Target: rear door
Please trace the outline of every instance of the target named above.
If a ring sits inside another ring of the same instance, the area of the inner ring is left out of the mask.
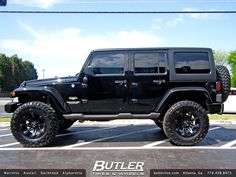
[[[131,72],[133,73],[131,79],[129,96],[128,103],[128,108],[131,112],[136,113],[147,113],[154,112],[158,105],[158,104],[163,97],[165,93],[168,89],[168,80],[167,55],[167,51],[157,50],[148,50],[146,51],[132,51],[130,54],[131,62],[130,67],[131,65]]]

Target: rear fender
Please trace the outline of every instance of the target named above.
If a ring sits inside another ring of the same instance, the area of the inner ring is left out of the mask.
[[[165,94],[165,95],[161,101],[156,109],[156,112],[160,112],[167,111],[172,104],[176,102],[173,101],[191,100],[201,104],[206,110],[207,108],[206,102],[207,103],[212,103],[212,100],[208,92],[205,88],[199,87],[179,87],[171,89]],[[199,95],[205,99],[203,100],[198,100],[197,96]],[[204,105],[202,104],[203,102],[204,104]]]

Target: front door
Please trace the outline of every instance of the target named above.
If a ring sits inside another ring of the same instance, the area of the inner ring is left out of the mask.
[[[86,94],[85,97],[87,98],[84,101],[88,109],[88,113],[95,114],[95,113],[100,114],[112,114],[122,112],[124,105],[126,101],[128,87],[127,89],[127,79],[125,74],[128,69],[128,53],[123,51],[112,51],[104,52],[94,52],[90,58],[88,63],[84,70],[84,76],[86,81],[86,85],[84,89]]]
[[[167,90],[168,85],[167,56],[167,51],[158,51],[154,50],[152,51],[148,51],[135,51],[131,52],[131,66],[132,74],[130,86],[130,93],[128,101],[128,105],[127,110],[128,109],[133,113],[147,113],[154,112],[158,105],[158,104],[163,97],[165,93],[168,89]]]

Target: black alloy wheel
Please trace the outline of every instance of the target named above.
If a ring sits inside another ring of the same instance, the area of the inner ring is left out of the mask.
[[[197,115],[192,113],[193,112],[185,111],[187,112],[182,112],[178,114],[176,121],[175,119],[176,128],[176,132],[180,135],[184,137],[191,137],[195,135],[200,129],[200,125],[199,118]]]
[[[44,117],[36,110],[29,110],[29,112],[25,112],[22,114],[22,118],[20,122],[20,131],[23,137],[24,136],[26,138],[33,139],[37,139],[43,136],[45,133],[46,128],[45,117]]]

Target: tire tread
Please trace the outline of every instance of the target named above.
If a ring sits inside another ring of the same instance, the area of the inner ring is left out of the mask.
[[[222,85],[222,100],[224,103],[227,99],[229,95],[231,86],[230,74],[228,70],[225,66],[221,65],[217,65],[216,68],[217,76],[217,80],[221,81]]]
[[[209,125],[209,120],[206,112],[204,108],[197,103],[192,101],[184,100],[186,101],[182,101],[178,102],[171,107],[169,109],[166,114],[164,118],[163,125],[163,129],[166,135],[170,140],[170,142],[176,145],[185,146],[189,146],[197,144],[203,140],[207,134],[208,133]],[[202,127],[200,132],[197,137],[192,138],[184,139],[186,138],[181,139],[179,135],[178,137],[176,134],[177,132],[171,128],[174,121],[174,116],[175,118],[176,111],[186,106],[189,107],[191,107],[201,114],[201,119],[203,119],[203,122]]]
[[[44,103],[36,101],[32,101],[34,102],[28,102],[20,106],[15,112],[11,120],[11,131],[16,140],[20,142],[24,147],[42,147],[51,144],[58,132],[59,128],[59,122],[54,109],[48,105]],[[39,109],[40,111],[44,111],[47,117],[48,125],[50,125],[49,130],[51,131],[45,130],[47,131],[45,137],[43,138],[39,138],[39,140],[37,141],[30,141],[25,139],[21,134],[17,127],[20,119],[19,114],[23,111],[29,110],[31,109]]]

